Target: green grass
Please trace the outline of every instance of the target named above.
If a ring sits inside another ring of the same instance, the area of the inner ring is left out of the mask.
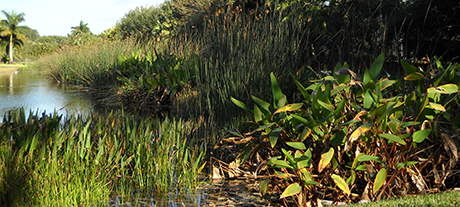
[[[373,202],[361,205],[359,204],[351,204],[346,206],[350,206],[374,207],[383,206],[393,207],[408,206],[450,206],[454,207],[456,206],[460,206],[460,191],[454,191],[450,192],[445,192],[433,194],[429,194],[423,195],[397,198],[386,200],[381,200],[377,202]]]

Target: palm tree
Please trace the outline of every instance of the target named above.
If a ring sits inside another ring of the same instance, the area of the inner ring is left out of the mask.
[[[8,42],[8,46],[6,48],[9,55],[9,62],[10,64],[14,62],[13,57],[13,47],[15,47],[19,49],[21,49],[24,43],[25,37],[21,32],[20,30],[24,28],[24,26],[19,26],[20,23],[25,21],[24,16],[26,15],[23,13],[16,13],[14,10],[10,13],[7,12],[3,10],[1,12],[5,15],[6,19],[1,21],[0,23],[0,27],[2,28],[0,31],[0,36],[2,37],[2,41],[6,41]]]
[[[88,23],[85,23],[81,20],[79,25],[74,27],[71,27],[72,31],[71,30],[72,35],[77,35],[83,33],[90,33],[91,35],[91,32],[88,26]]]

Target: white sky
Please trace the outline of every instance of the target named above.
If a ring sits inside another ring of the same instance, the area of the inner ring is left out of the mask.
[[[14,10],[19,13],[23,12],[25,15],[25,22],[21,23],[20,25],[29,27],[38,31],[41,36],[52,35],[67,36],[71,31],[71,27],[78,26],[81,20],[85,23],[88,23],[88,26],[94,34],[99,34],[105,30],[111,28],[127,13],[131,10],[141,6],[157,6],[165,1],[163,0],[78,0],[1,0],[0,9],[10,13]],[[0,18],[5,19],[4,13],[0,13]]]

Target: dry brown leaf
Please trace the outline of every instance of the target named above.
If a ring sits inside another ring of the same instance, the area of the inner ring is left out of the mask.
[[[451,169],[455,167],[457,163],[458,159],[458,149],[456,145],[449,135],[445,134],[446,133],[441,133],[441,135],[444,141],[444,147],[446,151],[450,152],[451,155],[449,161],[450,164],[449,169]]]
[[[406,168],[407,171],[410,175],[413,182],[416,186],[419,191],[421,192],[425,191],[426,187],[426,184],[422,177],[416,168],[417,172],[409,168]]]

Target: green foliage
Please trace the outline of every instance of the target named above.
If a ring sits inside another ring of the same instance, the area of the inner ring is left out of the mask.
[[[164,112],[168,110],[177,93],[185,87],[190,87],[196,84],[199,58],[196,55],[189,58],[183,58],[172,55],[165,54],[155,52],[155,55],[149,52],[144,57],[140,49],[137,53],[132,52],[132,57],[126,57],[122,54],[119,59],[118,66],[116,71],[118,80],[121,86],[117,92],[119,99],[118,103],[123,103],[125,107],[135,108],[143,111],[147,111],[165,115]]]
[[[203,168],[203,157],[206,152],[203,145],[195,145],[195,138],[190,137],[192,130],[197,126],[193,123],[180,120],[167,120],[162,121],[136,118],[124,114],[112,113],[107,115],[99,114],[94,114],[90,117],[72,116],[65,120],[55,113],[49,116],[34,116],[31,112],[27,118],[23,109],[16,114],[6,117],[0,127],[0,205],[5,206],[69,206],[100,204],[108,204],[110,198],[114,193],[121,196],[131,193],[123,189],[137,189],[141,192],[159,195],[180,189],[188,192],[198,185],[198,175]]]
[[[173,35],[175,27],[178,23],[178,21],[175,17],[172,10],[170,1],[166,1],[158,7],[153,6],[145,7],[138,7],[134,10],[130,10],[113,29],[113,36],[123,38],[121,39],[133,38],[137,40],[146,42],[155,39],[166,36]]]
[[[445,169],[452,170],[456,169],[458,142],[452,139],[458,135],[449,130],[458,130],[458,120],[454,121],[455,114],[460,112],[458,80],[460,69],[457,65],[449,65],[448,70],[443,69],[440,62],[435,63],[422,75],[422,79],[404,83],[379,76],[385,56],[380,55],[369,69],[364,71],[363,80],[359,80],[350,70],[346,76],[342,71],[312,82],[308,87],[303,87],[301,83],[294,79],[304,99],[299,103],[288,104],[286,97],[281,91],[275,77],[271,74],[273,105],[254,97],[254,110],[250,110],[244,103],[232,98],[233,102],[253,115],[253,121],[248,121],[242,132],[229,131],[232,138],[225,141],[239,144],[242,150],[239,157],[244,162],[254,163],[252,155],[256,153],[268,159],[267,165],[272,166],[273,170],[268,170],[272,183],[286,183],[286,187],[281,197],[295,196],[298,205],[303,205],[327,194],[335,195],[333,201],[341,194],[344,201],[354,200],[349,195],[354,192],[365,195],[370,199],[376,200],[391,194],[394,189],[412,192],[427,189],[431,185],[444,185],[449,176],[445,173],[443,179],[433,180],[424,179],[428,175],[440,176],[437,170],[441,170],[437,164],[421,161],[421,158],[433,159],[439,162],[439,152],[451,162]],[[419,73],[408,64],[403,61],[403,65],[410,74]],[[338,64],[333,71],[346,70],[347,65]],[[401,94],[400,91],[410,91],[412,87],[420,93]],[[333,190],[330,185],[332,180],[341,191]],[[443,147],[448,150],[443,152],[438,151]],[[388,184],[395,181],[401,184]],[[411,177],[411,182],[404,178]],[[445,74],[452,74],[449,78]]]

